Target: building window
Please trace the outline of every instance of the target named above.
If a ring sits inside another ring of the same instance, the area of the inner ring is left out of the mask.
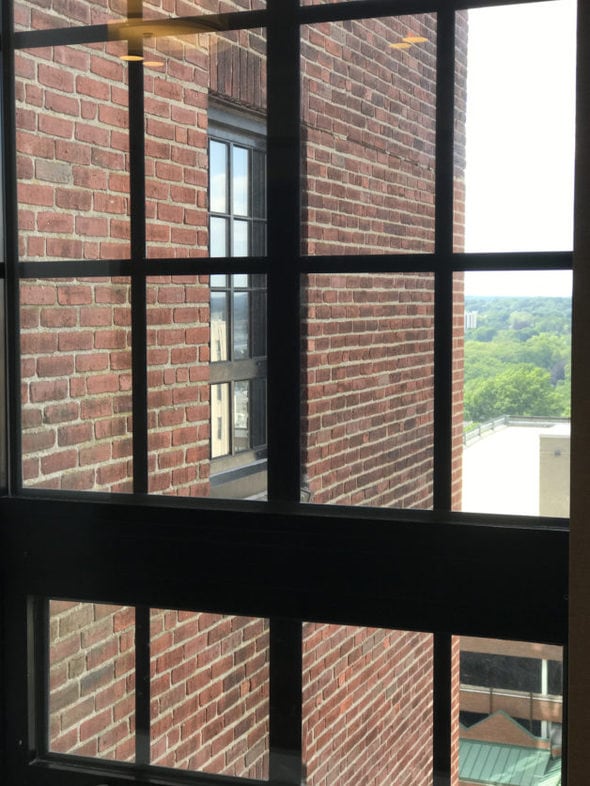
[[[211,414],[212,429],[211,450],[211,495],[223,497],[260,497],[266,494],[266,277],[261,274],[211,274],[210,281]],[[261,120],[233,113],[229,116],[221,109],[214,107],[210,110],[209,143],[209,244],[211,257],[260,257],[266,254],[266,161],[264,125]]]

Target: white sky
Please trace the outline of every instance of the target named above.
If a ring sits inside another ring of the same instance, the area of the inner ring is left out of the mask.
[[[551,0],[540,3],[473,10],[469,12],[469,36],[466,192],[466,251],[510,251],[571,250],[573,221],[574,98],[575,52],[575,0]],[[488,294],[571,295],[571,278],[569,274],[552,272],[540,274],[473,273],[466,276],[466,294]]]

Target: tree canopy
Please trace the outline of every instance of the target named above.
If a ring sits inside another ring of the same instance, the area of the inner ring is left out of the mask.
[[[477,327],[466,330],[465,339],[464,403],[466,420],[479,422],[503,415],[524,416],[570,416],[571,300],[567,298],[467,297],[465,301],[465,310],[477,312]]]

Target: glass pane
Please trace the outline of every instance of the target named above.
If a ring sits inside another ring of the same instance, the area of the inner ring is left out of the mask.
[[[229,338],[229,328],[228,297],[227,293],[211,291],[211,336],[210,340],[211,356],[211,362],[228,360],[229,356],[228,348]]]
[[[50,600],[49,605],[49,734],[48,747],[51,752],[125,761],[135,761],[135,613],[132,607],[70,601]]]
[[[14,0],[14,25],[16,30],[34,30],[95,24],[104,24],[110,22],[122,21],[126,18],[125,4],[98,2],[94,0],[78,0],[74,3],[70,2],[47,2],[47,0]]]
[[[250,253],[248,233],[249,231],[249,223],[246,221],[234,220],[232,223],[233,234],[232,239],[232,256],[239,257],[248,256]]]
[[[470,272],[465,274],[463,403],[464,411],[464,438],[462,484],[462,509],[466,511],[568,517],[569,511],[572,277],[570,272],[552,271],[523,272]],[[459,364],[455,388],[460,382]]]
[[[128,27],[137,17],[127,18],[127,4],[92,0],[78,0],[74,3],[56,2],[49,3],[45,0],[15,0],[14,5],[15,29],[24,30],[111,23],[110,33],[113,37],[119,34],[115,22],[125,21],[127,32],[135,32]],[[267,5],[265,0],[205,0],[175,7],[161,0],[144,0],[141,6],[142,19],[162,20],[188,15],[215,14],[233,11],[261,10]],[[166,30],[159,25],[151,30],[152,36],[163,36]],[[188,23],[183,32],[189,33],[195,28]],[[147,31],[142,28],[140,32],[143,36]],[[139,36],[139,31],[134,38]]]
[[[573,240],[574,110],[576,42],[576,4],[574,0],[473,9],[468,12],[468,36],[461,36],[458,57],[458,80],[464,87],[458,94],[458,125],[466,131],[458,137],[457,160],[465,162],[465,209],[463,218],[462,198],[456,208],[455,220],[460,225],[465,221],[465,249],[470,252],[572,250]],[[526,31],[516,47],[502,46],[508,30]],[[554,60],[546,55],[554,45],[559,30],[560,56]],[[457,230],[458,251],[463,246]],[[465,37],[469,46],[465,58]]]
[[[250,399],[249,382],[245,381],[239,381],[234,383],[234,439],[236,452],[247,450],[250,446],[250,420],[249,416],[250,408]]]
[[[459,768],[460,782],[515,784],[530,783],[558,786],[562,777],[563,669],[563,649],[555,645],[465,637],[460,637],[460,690],[459,713],[460,727]]]
[[[231,11],[237,11],[260,10],[266,7],[266,0],[222,0],[207,0],[193,1],[188,5],[172,6],[164,0],[143,0],[143,13],[145,18],[173,18],[190,14],[216,14]]]
[[[118,42],[77,47],[52,47],[16,52],[17,146],[19,255],[23,261],[105,259],[128,258],[130,253],[128,99],[126,68],[119,57],[123,50]]]
[[[242,499],[265,496],[266,490],[266,426],[265,289],[266,277],[245,275],[214,276],[217,288],[211,290],[207,276],[172,276],[150,277],[147,288],[148,310],[148,462],[149,492],[159,494]],[[251,299],[254,295],[261,312],[251,319]],[[254,362],[250,355],[253,345],[260,353]],[[235,289],[236,282],[246,285],[248,289]]]
[[[151,609],[151,763],[159,766],[233,776],[268,779],[269,649],[268,620],[194,612]]]
[[[436,15],[421,15],[322,24],[302,27],[302,114],[306,132],[304,141],[303,254],[368,254],[430,252],[434,251],[434,177],[435,167]],[[413,43],[404,42],[410,36]]]
[[[22,412],[23,484],[28,487],[85,491],[132,492],[131,373],[130,288],[128,278],[107,279],[64,279],[29,280],[21,282],[20,293]]]
[[[303,281],[305,351],[303,358],[303,470],[312,502],[402,508],[429,508],[432,504],[434,297],[434,278],[432,274],[400,274],[346,275],[308,275]]]
[[[249,335],[250,331],[249,322],[249,296],[248,292],[238,292],[233,293],[233,317],[234,321],[233,328],[233,340],[234,360],[243,359],[249,357]]]
[[[207,278],[202,279],[197,276],[150,278],[147,286],[148,309],[148,403],[149,491],[176,495],[207,496],[209,484],[210,424],[209,385],[210,331],[210,294]]]
[[[209,143],[208,132],[214,137],[220,136],[209,108],[218,101],[236,108],[235,132],[248,135],[250,113],[240,117],[238,106],[263,117],[266,113],[266,34],[263,28],[222,32],[179,35],[177,29],[172,36],[158,35],[145,45],[145,57],[159,66],[144,66],[146,157],[147,250],[149,258],[245,255],[249,253],[249,245],[243,243],[243,229],[238,226],[233,246],[229,243],[229,222],[234,213],[248,216],[250,197],[249,152],[244,145],[236,146],[217,138]],[[207,13],[216,4],[207,2]],[[209,220],[209,209],[216,215]],[[256,174],[259,189],[261,175]]]
[[[228,229],[228,220],[223,218],[215,217],[210,217],[210,257],[225,257],[229,256]]]
[[[432,737],[433,643],[431,634],[312,623],[303,624],[303,760],[308,786],[355,783],[432,785]]]
[[[210,159],[209,164],[210,170],[209,175],[210,179],[209,184],[209,207],[212,212],[216,212],[227,213],[228,165],[228,145],[211,139],[209,150]]]
[[[247,149],[234,145],[232,148],[232,212],[237,215],[246,216],[250,214],[249,203],[249,192],[250,188],[249,177],[249,154]]]
[[[224,384],[215,384],[211,386],[211,454],[212,458],[224,456],[230,453],[230,386],[228,382]]]

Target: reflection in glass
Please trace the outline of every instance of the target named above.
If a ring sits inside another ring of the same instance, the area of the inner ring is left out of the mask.
[[[210,217],[210,257],[224,257],[228,256],[227,228],[227,219],[216,217]]]
[[[243,359],[249,357],[249,296],[248,292],[238,292],[233,293],[233,317],[234,321],[233,328],[233,343],[234,359]]]
[[[232,212],[237,215],[245,216],[249,214],[249,153],[247,149],[240,147],[234,145],[232,149],[232,162],[233,166],[232,179]]]
[[[226,384],[215,384],[211,386],[211,454],[212,458],[227,455],[230,451],[230,421],[229,417],[230,407],[230,386],[227,382]]]
[[[209,193],[210,205],[210,211],[214,212],[223,213],[227,212],[227,153],[228,145],[211,139],[210,146],[210,157],[209,161],[210,173],[210,189]]]
[[[250,401],[249,381],[239,381],[234,383],[234,435],[235,451],[238,452],[249,449],[250,445],[250,427],[249,423]]]

